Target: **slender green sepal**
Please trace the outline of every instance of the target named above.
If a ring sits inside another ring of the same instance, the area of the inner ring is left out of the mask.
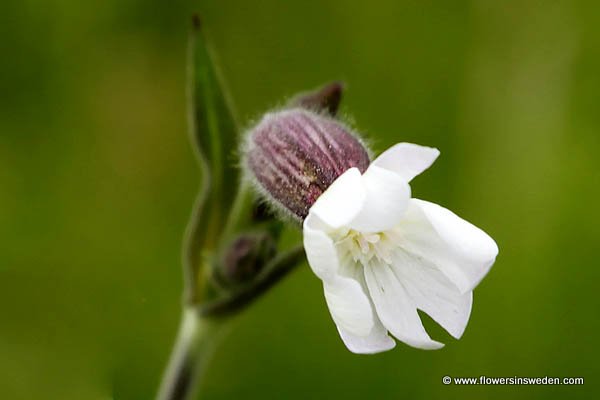
[[[205,294],[208,276],[211,272],[210,261],[220,242],[223,230],[226,225],[240,182],[240,175],[233,156],[237,149],[238,133],[233,111],[219,78],[219,73],[201,27],[199,18],[194,15],[189,43],[188,66],[189,127],[194,148],[200,164],[202,179],[200,191],[187,231],[186,241],[184,245],[184,262],[186,277],[186,302],[194,304],[199,303]]]

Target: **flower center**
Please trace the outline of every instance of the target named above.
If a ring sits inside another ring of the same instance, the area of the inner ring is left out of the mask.
[[[373,262],[391,264],[391,257],[394,246],[389,232],[365,233],[350,229],[337,240],[336,243],[338,250],[342,256],[350,256],[356,263],[360,263],[365,267],[370,266]]]

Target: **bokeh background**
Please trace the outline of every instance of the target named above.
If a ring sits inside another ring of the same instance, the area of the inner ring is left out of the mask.
[[[241,316],[217,352],[201,389],[205,399],[371,399],[490,398],[494,399],[591,398],[598,394],[599,258],[600,6],[594,1],[276,1],[171,1],[109,0],[104,2],[3,0],[0,31],[0,397],[7,399],[147,399],[153,397],[178,327],[181,288],[180,242],[198,185],[198,172],[186,133],[185,80],[186,43],[190,14],[200,12],[242,121],[250,121],[296,92],[339,78],[348,84],[343,107],[378,152],[401,140],[439,147],[443,154],[432,168],[413,182],[413,195],[440,203],[486,230],[497,240],[501,251],[495,266],[475,292],[474,310],[464,337],[457,342],[428,318],[425,323],[432,336],[448,344],[443,350],[428,353],[399,344],[394,351],[374,356],[354,356],[340,342],[324,303],[320,284],[305,264]],[[584,376],[584,386],[444,386],[443,376]]]

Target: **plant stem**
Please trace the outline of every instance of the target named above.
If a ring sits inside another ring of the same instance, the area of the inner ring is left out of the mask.
[[[198,383],[204,372],[211,356],[233,316],[249,305],[298,265],[304,258],[304,251],[301,245],[281,254],[269,263],[261,274],[257,276],[251,284],[224,297],[200,306],[185,306],[183,314],[179,333],[156,400],[192,400],[197,391]]]
[[[225,319],[206,317],[201,316],[195,308],[186,308],[183,313],[179,334],[172,353],[170,361],[162,381],[157,400],[188,400],[193,399],[197,389],[199,381],[222,333],[225,323]]]

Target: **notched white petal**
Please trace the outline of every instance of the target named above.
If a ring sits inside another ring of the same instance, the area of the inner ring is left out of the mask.
[[[415,305],[410,298],[401,284],[388,265],[380,264],[364,269],[368,289],[379,318],[384,326],[399,340],[413,347],[429,350],[438,349],[444,346],[442,343],[432,340],[424,329]]]
[[[370,166],[362,176],[362,180],[366,193],[366,197],[360,211],[350,223],[350,228],[363,232],[380,232],[391,228],[396,225],[401,220],[409,201],[411,192],[407,181],[398,175],[385,169],[375,166]]]
[[[436,204],[412,198],[402,223],[403,247],[410,252],[418,255],[430,261],[456,285],[463,294],[474,289],[490,269],[493,264],[498,253],[498,248],[494,240],[482,230],[459,217],[450,211]]]
[[[395,172],[408,182],[431,166],[440,153],[438,149],[429,147],[422,146],[410,143],[398,143],[387,150],[374,160],[371,165],[375,165],[382,168]]]
[[[375,321],[370,302],[360,283],[354,279],[338,275],[334,280],[324,281],[324,293],[332,318],[337,326],[350,334],[363,337],[369,336],[374,326]]]
[[[338,326],[338,331],[343,342],[350,351],[357,354],[373,354],[383,352],[391,349],[395,347],[396,343],[387,333],[387,331],[378,320],[369,335],[363,337],[355,335]]]
[[[461,337],[465,329],[469,319],[472,303],[472,291],[461,294],[456,286],[432,264],[424,259],[401,250],[395,252],[392,269],[398,279],[403,285],[416,307],[426,313],[457,339]]]
[[[333,230],[348,224],[359,212],[363,206],[366,194],[362,182],[362,177],[360,171],[356,168],[350,168],[337,178],[317,200],[310,209],[309,214],[315,214]]]

